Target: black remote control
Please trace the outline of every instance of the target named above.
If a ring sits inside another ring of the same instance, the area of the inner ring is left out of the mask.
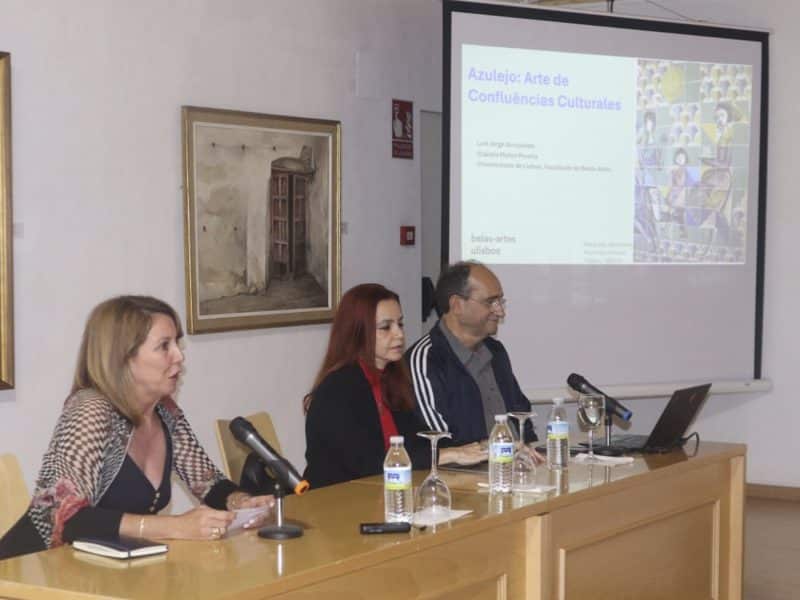
[[[396,533],[407,533],[410,531],[411,527],[410,523],[404,522],[385,522],[381,523],[360,523],[360,534],[373,534]]]

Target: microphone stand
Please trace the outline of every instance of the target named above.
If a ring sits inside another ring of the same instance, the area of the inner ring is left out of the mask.
[[[274,496],[276,500],[276,524],[262,527],[258,532],[258,537],[276,540],[281,540],[299,537],[303,535],[303,529],[301,526],[284,522],[283,507],[283,500],[286,493],[283,485],[276,481],[274,482]]]
[[[609,410],[609,403],[607,398],[604,394],[605,416],[605,441],[604,445],[594,450],[595,454],[606,456],[620,456],[624,453],[623,449],[611,445],[611,434],[613,422],[613,411]]]

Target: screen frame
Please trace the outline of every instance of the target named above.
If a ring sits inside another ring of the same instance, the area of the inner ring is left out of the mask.
[[[571,12],[561,10],[471,2],[462,0],[443,0],[443,63],[442,110],[442,175],[441,256],[442,266],[449,264],[450,244],[450,174],[451,76],[452,17],[454,13],[462,13],[558,22],[607,28],[619,28],[756,42],[761,45],[761,80],[760,84],[761,102],[758,177],[755,304],[753,376],[757,381],[762,377],[764,285],[766,236],[767,162],[767,138],[769,95],[769,32],[705,24],[698,24],[656,20],[583,12]]]

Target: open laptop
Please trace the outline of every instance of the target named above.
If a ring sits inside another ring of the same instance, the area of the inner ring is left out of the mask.
[[[682,446],[682,438],[691,422],[695,417],[708,394],[711,384],[705,384],[675,391],[649,436],[645,435],[632,434],[612,435],[611,444],[628,452],[664,452]]]

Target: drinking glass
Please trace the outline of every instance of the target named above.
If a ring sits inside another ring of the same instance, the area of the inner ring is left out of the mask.
[[[518,421],[518,425],[519,437],[512,464],[512,491],[517,491],[522,492],[536,490],[536,465],[530,452],[525,445],[524,440],[524,436],[525,426],[528,419],[534,420],[536,413],[532,411],[526,412],[509,412],[508,415]]]
[[[421,516],[432,519],[436,519],[448,516],[451,508],[451,493],[446,483],[438,476],[437,459],[437,446],[440,439],[445,437],[449,438],[453,436],[450,432],[430,431],[421,431],[416,435],[429,439],[431,446],[431,471],[417,490],[415,498],[415,511]]]
[[[594,462],[595,458],[593,447],[593,439],[594,431],[603,421],[605,413],[605,398],[601,395],[581,394],[578,399],[578,417],[588,430],[588,452],[589,462]]]

